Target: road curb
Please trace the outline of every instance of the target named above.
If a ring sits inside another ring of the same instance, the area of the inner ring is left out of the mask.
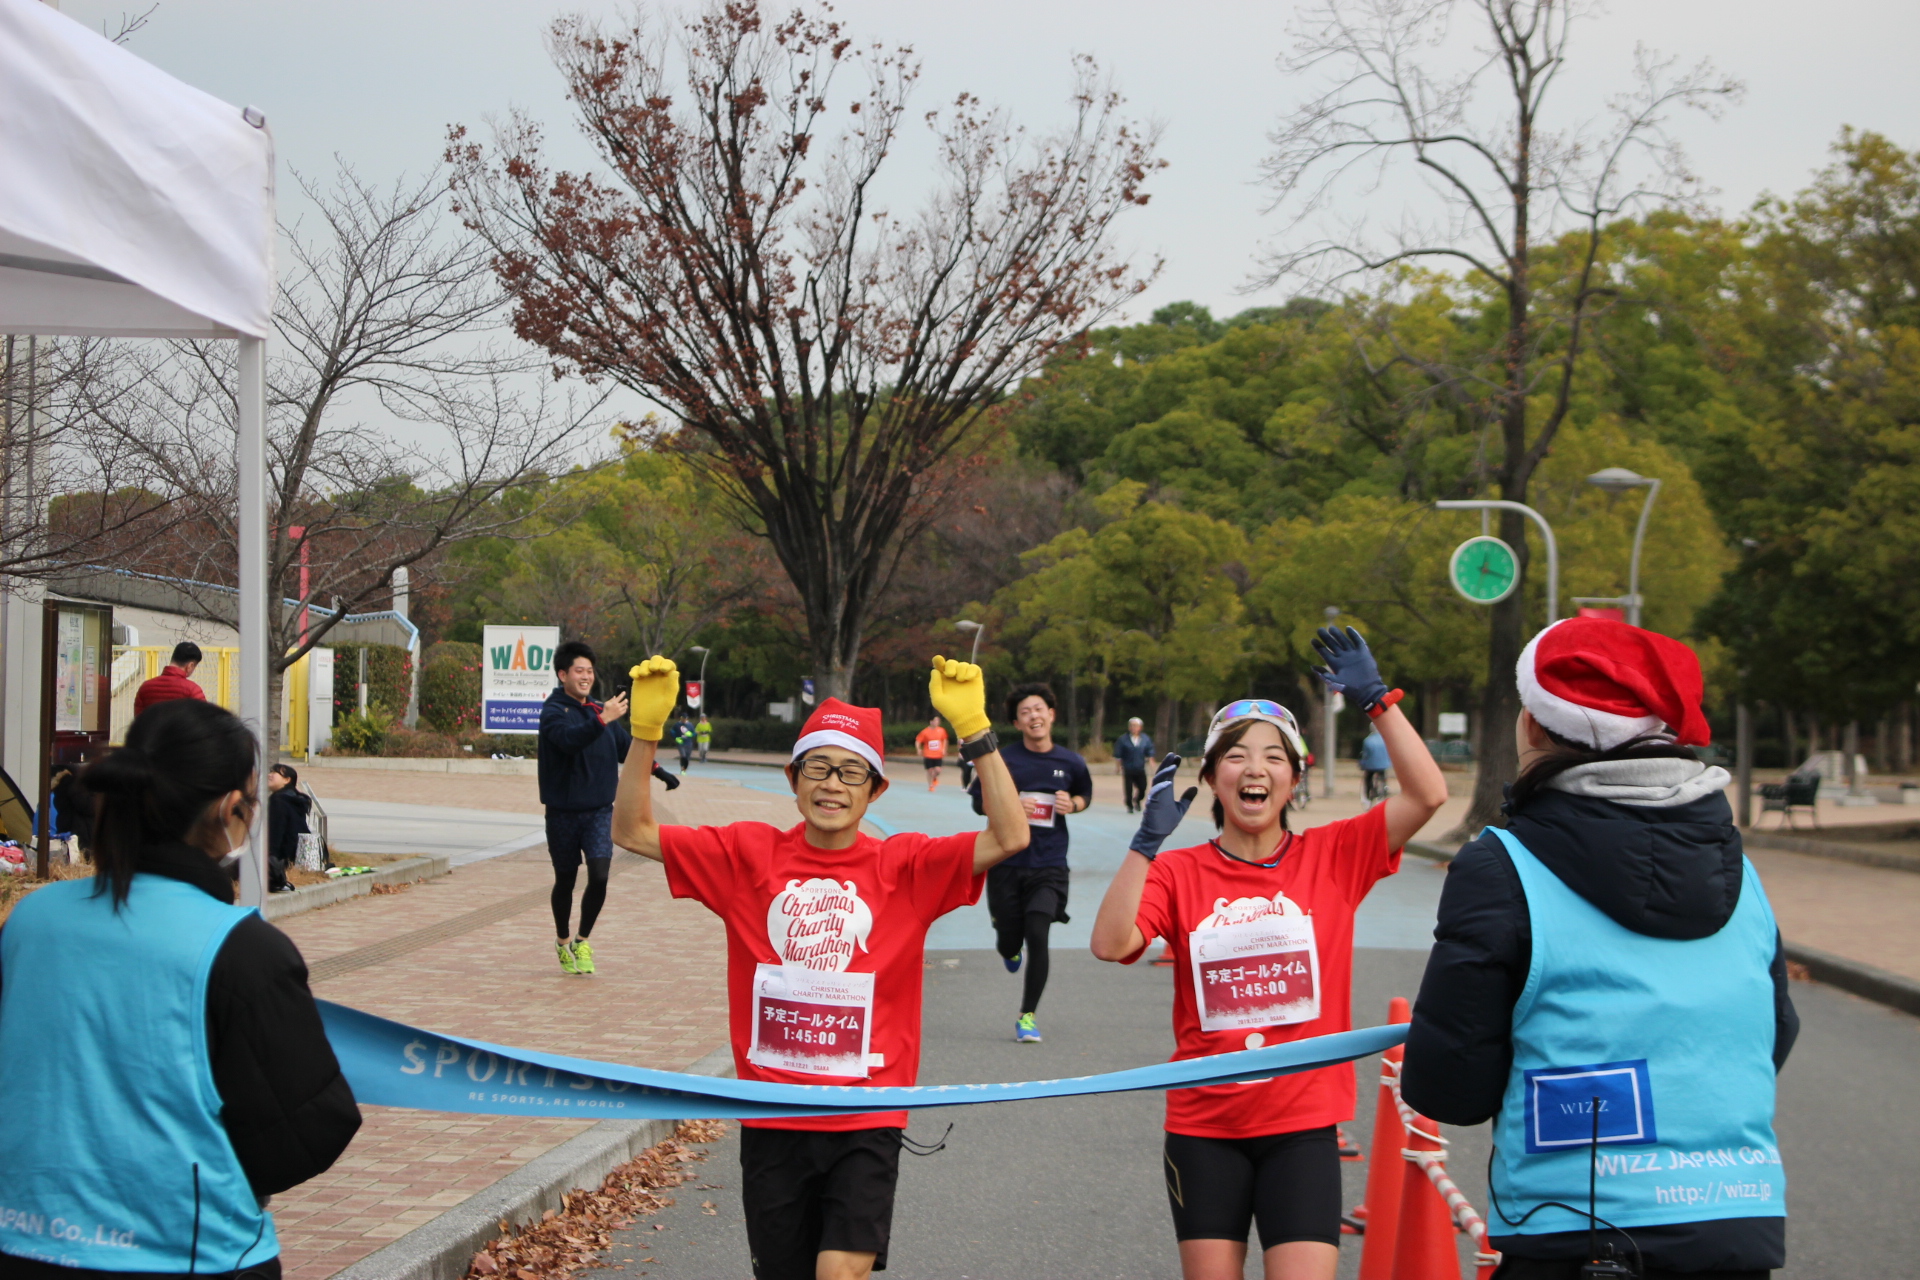
[[[675,1120],[606,1120],[531,1161],[405,1235],[334,1274],[331,1280],[461,1280],[468,1272],[474,1255],[501,1233],[501,1222],[518,1225],[539,1220],[549,1209],[559,1210],[568,1191],[598,1186],[612,1170],[674,1134]],[[690,1075],[731,1076],[734,1070],[731,1047],[722,1045],[685,1069]]]
[[[1867,845],[1854,845],[1751,830],[1743,833],[1744,843],[1749,847],[1794,853],[1920,874],[1920,856],[1885,850],[1877,850]]]
[[[1920,983],[1898,974],[1840,956],[1786,942],[1783,950],[1789,960],[1804,965],[1813,979],[1914,1016],[1920,1016]]]
[[[382,866],[370,873],[333,879],[326,883],[301,887],[292,893],[271,894],[263,905],[262,914],[267,920],[272,921],[371,894],[375,886],[410,883],[449,874],[452,868],[450,855],[421,855]]]
[[[1783,940],[1783,949],[1787,959],[1805,966],[1811,978],[1910,1015],[1920,1017],[1920,982],[1867,964]],[[1406,852],[1443,863],[1451,862],[1457,851],[1431,842],[1411,841],[1404,847]]]

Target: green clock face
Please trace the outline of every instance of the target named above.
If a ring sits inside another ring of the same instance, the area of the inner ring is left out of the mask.
[[[1491,605],[1505,599],[1514,589],[1518,582],[1517,560],[1511,547],[1499,538],[1483,536],[1470,539],[1459,546],[1452,555],[1449,572],[1452,583],[1463,596],[1474,603]]]

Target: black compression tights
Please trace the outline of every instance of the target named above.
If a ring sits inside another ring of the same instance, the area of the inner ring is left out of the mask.
[[[1029,912],[1024,917],[1025,976],[1021,1013],[1035,1013],[1049,977],[1049,932],[1053,919],[1049,913]]]
[[[579,938],[589,937],[606,897],[612,858],[585,859],[588,870],[588,883],[581,901]],[[551,905],[556,927],[556,937],[567,938],[573,892],[576,884],[579,863],[554,867],[555,883],[551,896]]]

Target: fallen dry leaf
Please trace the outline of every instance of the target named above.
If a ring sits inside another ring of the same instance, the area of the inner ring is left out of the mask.
[[[612,1245],[612,1233],[673,1203],[659,1191],[681,1185],[695,1176],[689,1165],[705,1159],[707,1154],[688,1145],[717,1141],[726,1131],[722,1121],[696,1121],[678,1125],[675,1138],[656,1145],[610,1173],[598,1189],[570,1191],[563,1199],[563,1209],[546,1211],[539,1222],[517,1229],[502,1221],[501,1236],[475,1255],[468,1277],[510,1276],[513,1280],[559,1280],[602,1265],[599,1254]]]

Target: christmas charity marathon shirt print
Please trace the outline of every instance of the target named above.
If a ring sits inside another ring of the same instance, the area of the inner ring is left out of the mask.
[[[847,972],[856,954],[866,952],[874,917],[853,879],[813,878],[792,881],[770,901],[767,914],[767,937],[780,963],[758,963],[753,982],[752,1041],[747,1058],[758,1066],[808,1074],[863,1078],[868,1076],[874,997],[874,974]]]

